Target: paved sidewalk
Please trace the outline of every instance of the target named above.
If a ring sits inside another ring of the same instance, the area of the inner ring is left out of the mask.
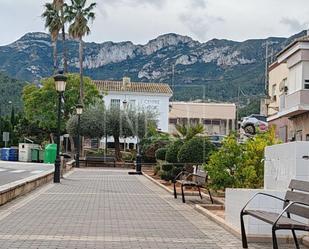
[[[142,176],[129,176],[125,170],[80,169],[76,170],[58,185],[50,184],[35,192],[0,208],[0,248],[12,249],[23,248],[59,248],[88,249],[103,248],[111,249],[116,248],[122,249],[137,248],[173,248],[178,249],[187,248],[228,249],[241,248],[240,240],[227,232],[223,229],[194,210],[188,205],[182,204],[180,200],[175,200],[163,190]],[[271,244],[250,244],[249,248],[262,249],[271,249]],[[291,246],[281,248],[293,248]]]

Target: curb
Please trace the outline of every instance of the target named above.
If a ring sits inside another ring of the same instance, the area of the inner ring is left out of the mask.
[[[39,187],[44,185],[52,181],[53,179],[54,174],[54,170],[49,170],[33,176],[32,176],[10,183],[4,185],[0,187],[0,206],[1,206],[7,203],[16,198],[26,194],[34,190]],[[73,163],[72,161],[68,162],[67,163],[63,173],[67,173],[68,172],[72,169]]]

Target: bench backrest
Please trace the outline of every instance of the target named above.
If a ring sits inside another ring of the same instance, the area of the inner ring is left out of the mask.
[[[305,204],[309,205],[309,182],[305,181],[295,180],[291,180],[289,187],[291,189],[287,191],[285,198],[287,200],[290,202],[301,202]],[[308,206],[300,205],[295,204],[288,209],[288,213],[307,218],[309,219],[309,208]],[[285,207],[288,205],[288,201],[284,206]]]
[[[208,177],[208,173],[205,171],[198,169],[194,172],[193,181],[195,181],[198,185],[202,186],[206,184],[207,182]]]

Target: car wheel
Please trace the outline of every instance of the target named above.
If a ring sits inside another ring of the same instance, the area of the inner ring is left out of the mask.
[[[256,131],[255,132],[255,128],[254,125],[250,124],[244,127],[244,129],[245,133],[249,134],[254,135]]]

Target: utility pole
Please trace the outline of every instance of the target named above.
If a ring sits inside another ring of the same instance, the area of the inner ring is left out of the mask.
[[[269,88],[268,83],[268,55],[269,57],[268,52],[269,44],[267,39],[266,41],[266,45],[265,60],[265,95],[268,96],[268,86]]]

